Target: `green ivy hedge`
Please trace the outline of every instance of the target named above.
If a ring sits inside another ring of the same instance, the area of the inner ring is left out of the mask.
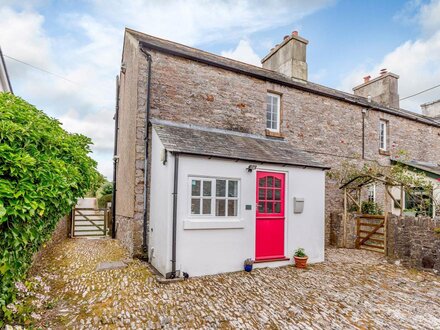
[[[60,122],[48,116],[20,98],[8,93],[0,93],[0,329],[3,321],[10,319],[11,313],[5,306],[16,299],[15,283],[23,279],[30,265],[33,256],[50,237],[59,219],[68,213],[77,200],[93,187],[99,175],[96,169],[96,162],[89,157],[91,140],[83,135],[69,133],[62,129]]]

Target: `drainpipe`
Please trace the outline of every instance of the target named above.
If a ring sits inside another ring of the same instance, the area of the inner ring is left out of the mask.
[[[141,47],[140,50],[145,56],[148,63],[147,93],[146,108],[146,113],[144,127],[145,127],[144,142],[145,151],[144,162],[144,201],[143,224],[143,240],[142,249],[144,253],[144,257],[148,260],[148,232],[147,234],[148,226],[148,159],[149,155],[148,150],[149,128],[150,105],[151,85],[152,59],[151,55]]]
[[[120,87],[119,76],[116,76],[116,99],[115,114],[114,118],[115,122],[114,141],[114,146],[113,169],[113,180],[112,203],[112,238],[116,238],[116,194],[117,188],[116,181],[117,165],[118,159],[117,155],[118,149],[118,127],[119,105],[119,95]]]
[[[173,210],[172,233],[172,257],[171,261],[172,265],[172,269],[171,273],[168,273],[166,277],[169,278],[176,278],[176,247],[177,225],[177,212],[178,190],[178,179],[179,159],[179,155],[180,154],[176,153],[174,159],[175,157],[174,164],[174,173],[173,196]]]
[[[365,119],[367,111],[368,110],[364,108],[363,110],[362,108],[362,158],[364,161],[365,157]]]

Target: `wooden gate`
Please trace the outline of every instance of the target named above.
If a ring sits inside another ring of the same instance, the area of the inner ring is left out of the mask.
[[[110,212],[109,209],[103,208],[74,208],[72,212],[72,220],[71,237],[103,237],[107,236],[108,232],[108,225]]]
[[[359,215],[357,218],[357,231],[356,248],[366,249],[369,250],[384,253],[386,248],[386,216],[376,215]]]

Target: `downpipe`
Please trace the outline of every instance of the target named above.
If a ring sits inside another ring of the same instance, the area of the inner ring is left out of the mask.
[[[148,150],[149,130],[150,105],[151,87],[152,58],[150,54],[142,48],[140,46],[140,50],[144,55],[148,63],[147,93],[146,106],[146,113],[144,127],[145,127],[144,140],[145,155],[144,156],[144,196],[143,200],[144,204],[143,217],[143,241],[142,245],[143,257],[148,261],[149,254],[148,251],[148,186],[148,160],[149,154]]]

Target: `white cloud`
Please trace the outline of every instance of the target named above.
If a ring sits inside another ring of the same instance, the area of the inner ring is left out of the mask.
[[[253,33],[290,24],[301,18],[335,2],[335,0],[311,0],[306,2],[285,0],[257,1],[246,0],[203,1],[187,0],[153,1],[137,0],[122,2],[118,0],[96,0],[83,5],[86,11],[45,10],[52,13],[45,17],[39,11],[54,4],[48,0],[23,1],[7,0],[0,5],[0,45],[6,54],[69,79],[72,83],[16,62],[6,59],[15,92],[50,115],[59,119],[67,131],[83,133],[94,140],[93,155],[99,162],[99,168],[106,177],[111,178],[114,117],[115,77],[118,72],[121,56],[124,27],[128,26],[143,32],[193,46],[216,42],[238,42],[237,48],[226,52],[231,57],[259,65],[259,59],[246,38]]]
[[[220,52],[222,56],[226,57],[243,62],[257,66],[261,66],[261,61],[259,57],[255,52],[251,46],[249,41],[245,40],[240,40],[236,48],[232,50],[224,51]]]
[[[280,0],[227,0],[221,1],[199,0],[188,0],[150,1],[135,0],[128,2],[122,2],[118,0],[95,0],[96,10],[108,18],[156,36],[173,40],[189,45],[238,39],[255,32],[286,25],[299,19],[335,2],[335,0],[316,0],[302,1]]]
[[[348,74],[341,84],[340,89],[351,92],[353,87],[362,83],[362,77],[368,75],[374,77],[378,76],[380,69],[386,68],[390,71],[399,75],[399,94],[401,98],[408,96],[429,88],[440,83],[440,1],[434,1],[420,8],[420,13],[415,17],[418,17],[418,23],[423,27],[424,35],[420,39],[407,41],[385,56],[380,63],[373,65],[369,65],[363,64]],[[400,107],[420,113],[420,104],[438,99],[440,99],[440,88],[431,91],[409,99],[401,101]],[[425,21],[429,18],[429,22]]]

